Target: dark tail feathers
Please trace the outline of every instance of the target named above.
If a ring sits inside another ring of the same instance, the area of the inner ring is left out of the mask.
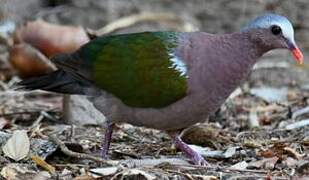
[[[85,94],[84,90],[85,86],[85,84],[84,84],[79,81],[72,75],[68,72],[66,72],[61,69],[48,74],[38,77],[30,78],[22,81],[17,84],[17,89],[35,90],[38,89],[54,92],[60,93],[71,94]]]

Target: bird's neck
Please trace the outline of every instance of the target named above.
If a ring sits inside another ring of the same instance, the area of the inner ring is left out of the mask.
[[[263,34],[265,30],[261,29],[257,29],[259,30],[247,31],[238,32],[233,34],[235,36],[242,36],[238,38],[241,39],[244,43],[245,44],[251,48],[251,52],[253,56],[254,55],[259,58],[260,57],[267,52],[275,48],[273,47],[267,43],[263,42],[263,38],[262,40],[259,34]]]
[[[253,64],[264,54],[270,50],[269,48],[262,46],[261,46],[253,40],[251,35],[249,32],[243,31],[245,32],[237,32],[229,35],[231,39],[231,42],[233,42],[234,46],[239,49],[240,52],[245,56],[247,56],[248,63],[253,63]]]

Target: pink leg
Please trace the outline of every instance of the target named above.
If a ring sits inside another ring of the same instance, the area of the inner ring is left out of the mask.
[[[109,122],[107,122],[107,128],[105,132],[104,139],[101,145],[101,156],[103,159],[107,159],[107,155],[109,150],[111,140],[113,129],[113,123]]]
[[[173,139],[176,146],[190,159],[193,164],[198,165],[205,166],[209,166],[208,162],[197,152],[193,150],[193,149],[189,147],[189,145],[182,141],[179,135],[174,135],[176,136],[172,136]]]

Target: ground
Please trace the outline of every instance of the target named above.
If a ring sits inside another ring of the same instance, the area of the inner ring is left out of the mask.
[[[94,30],[102,27],[122,17],[142,13],[170,13],[176,15],[181,21],[145,21],[118,29],[114,33],[120,33],[152,30],[199,30],[214,33],[238,31],[248,20],[267,11],[272,11],[286,15],[295,25],[296,40],[305,54],[305,65],[301,67],[295,64],[290,53],[285,50],[279,50],[266,54],[256,65],[249,78],[226,102],[214,116],[184,133],[183,138],[187,143],[192,144],[202,153],[211,164],[209,168],[189,165],[182,153],[174,147],[169,138],[164,132],[124,124],[116,126],[112,141],[109,161],[103,163],[99,158],[99,149],[104,130],[102,126],[79,126],[66,124],[63,118],[62,95],[43,92],[18,92],[13,90],[13,85],[19,78],[8,65],[8,48],[1,47],[0,60],[0,145],[4,146],[13,132],[22,129],[27,130],[27,137],[31,138],[31,153],[20,160],[13,160],[22,148],[20,143],[14,146],[17,152],[8,157],[7,151],[0,149],[0,168],[2,177],[17,179],[37,178],[84,179],[100,178],[105,179],[266,179],[309,179],[309,159],[308,155],[309,137],[308,131],[309,77],[308,69],[309,27],[309,3],[305,0],[288,1],[266,0],[245,1],[213,0],[209,1],[197,0],[188,1],[182,0],[129,0],[106,0],[96,1],[70,0],[62,1],[12,0],[2,11],[20,24],[39,18],[52,23],[80,26]],[[65,149],[63,143],[71,150]],[[83,153],[76,154],[71,151]],[[21,135],[20,139],[26,138]]]

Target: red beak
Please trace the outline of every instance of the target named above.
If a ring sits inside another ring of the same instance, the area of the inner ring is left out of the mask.
[[[299,64],[303,64],[303,55],[299,48],[296,47],[295,49],[291,49],[293,55],[295,59]]]
[[[290,44],[289,43],[289,48],[293,55],[295,59],[298,63],[299,64],[303,64],[304,58],[304,57],[301,51],[297,46],[298,45]]]

